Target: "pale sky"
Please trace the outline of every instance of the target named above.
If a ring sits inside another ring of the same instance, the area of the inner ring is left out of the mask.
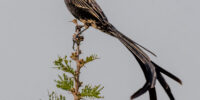
[[[74,25],[67,21],[71,21],[73,17],[66,8],[63,0],[0,0],[0,47],[0,81],[0,100],[48,100],[47,90],[48,91],[56,90],[59,94],[63,91],[56,88],[54,80],[57,79],[57,75],[62,73],[50,67],[54,67],[53,62],[59,56],[70,55],[72,51],[72,35],[74,32]],[[96,0],[101,7],[111,23],[123,33],[139,43],[157,54],[157,58],[150,56],[156,63],[181,78],[183,82],[182,86],[167,77],[166,79],[171,88],[176,100],[196,100],[200,98],[199,92],[200,76],[199,69],[200,71],[200,45],[199,47],[200,39],[200,11],[199,0]],[[105,98],[102,100],[129,100],[130,96],[140,88],[142,87],[145,82],[143,73],[135,59],[127,49],[116,39],[92,28],[91,28],[84,33],[85,40],[81,46],[83,57],[93,54],[97,54],[101,59],[95,61],[87,65],[81,73],[81,80],[89,84],[101,84],[105,87],[102,94]],[[156,85],[158,100],[169,100],[169,99],[158,82]],[[136,100],[148,100],[148,93],[145,94]],[[72,96],[66,92],[67,100],[72,100]]]

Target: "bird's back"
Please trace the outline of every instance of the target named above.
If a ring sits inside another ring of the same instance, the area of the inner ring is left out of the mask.
[[[107,18],[98,4],[97,4],[95,0],[65,0],[65,2],[67,6],[67,7],[74,17],[80,20],[95,20],[97,22],[108,22]]]
[[[110,34],[108,35],[113,35],[110,32],[110,30],[114,30],[109,28],[112,27],[114,27],[108,22],[107,18],[100,7],[96,2],[95,0],[65,0],[65,2],[67,6],[67,7],[74,17],[76,18],[85,24],[91,26],[104,32]]]

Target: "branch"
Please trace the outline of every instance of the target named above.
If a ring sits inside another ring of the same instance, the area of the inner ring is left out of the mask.
[[[101,87],[101,85],[92,86],[90,85],[81,86],[84,84],[80,80],[81,67],[82,69],[86,64],[95,60],[98,59],[97,55],[93,55],[89,56],[84,59],[81,59],[80,56],[81,54],[80,45],[84,38],[80,33],[84,32],[82,31],[81,30],[83,26],[79,25],[78,25],[76,20],[73,20],[73,21],[76,25],[76,30],[73,36],[73,45],[74,53],[73,51],[70,57],[71,59],[69,60],[66,56],[62,58],[63,57],[58,57],[58,60],[54,61],[54,63],[56,67],[53,67],[64,72],[63,75],[58,75],[59,79],[57,80],[55,80],[57,88],[59,88],[65,91],[69,92],[73,95],[74,99],[75,100],[80,100],[84,98],[95,98],[100,99],[98,98],[103,98],[103,96],[100,96],[101,92],[100,94],[101,90],[105,87]],[[53,93],[49,95],[49,100],[65,100],[64,96],[60,95],[60,98],[55,92],[51,92]],[[72,68],[71,63],[73,60],[76,64],[76,69]],[[73,77],[70,77],[71,76]]]
[[[81,30],[81,26],[80,28],[78,24],[76,24],[76,32],[73,36],[73,40],[76,44],[76,48],[74,54],[73,52],[71,57],[76,63],[76,68],[74,77],[75,83],[75,88],[72,92],[73,96],[74,96],[74,100],[80,100],[81,98],[80,92],[79,91],[80,86],[81,88],[82,83],[82,81],[81,83],[79,79],[80,75],[80,71],[84,64],[83,63],[83,59],[80,59],[79,57],[81,53],[80,46],[80,44],[83,40],[84,39],[83,36],[80,36],[79,33]]]

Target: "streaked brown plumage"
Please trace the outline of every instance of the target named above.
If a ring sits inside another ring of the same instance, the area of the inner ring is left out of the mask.
[[[174,100],[174,98],[169,87],[161,73],[162,73],[173,79],[179,83],[181,84],[181,80],[172,74],[167,71],[163,69],[159,66],[153,62],[151,60],[148,55],[141,50],[140,47],[146,50],[152,54],[154,54],[152,52],[145,48],[140,45],[121,33],[110,23],[100,7],[96,2],[95,0],[65,0],[67,7],[74,17],[79,20],[85,25],[89,27],[91,26],[118,39],[121,43],[123,43],[126,47],[134,56],[138,62],[142,69],[144,73],[146,80],[146,82],[144,86],[134,94],[131,97],[131,99],[138,97],[143,94],[147,91],[149,91],[150,96],[150,100],[157,100],[155,87],[156,79],[158,79],[158,80],[162,86],[164,88],[170,99],[170,100]]]

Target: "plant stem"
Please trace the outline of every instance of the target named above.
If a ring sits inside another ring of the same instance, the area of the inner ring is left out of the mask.
[[[80,58],[79,57],[81,53],[80,46],[80,42],[84,41],[83,40],[83,37],[79,36],[76,35],[80,32],[81,29],[77,24],[76,28],[76,32],[73,37],[75,40],[76,46],[77,46],[74,55],[75,53],[75,57],[76,67],[77,67],[75,73],[74,80],[75,78],[75,88],[73,92],[74,100],[80,100],[81,98],[79,90],[80,86],[81,88],[81,83],[79,79],[80,75],[81,66],[80,62]]]

